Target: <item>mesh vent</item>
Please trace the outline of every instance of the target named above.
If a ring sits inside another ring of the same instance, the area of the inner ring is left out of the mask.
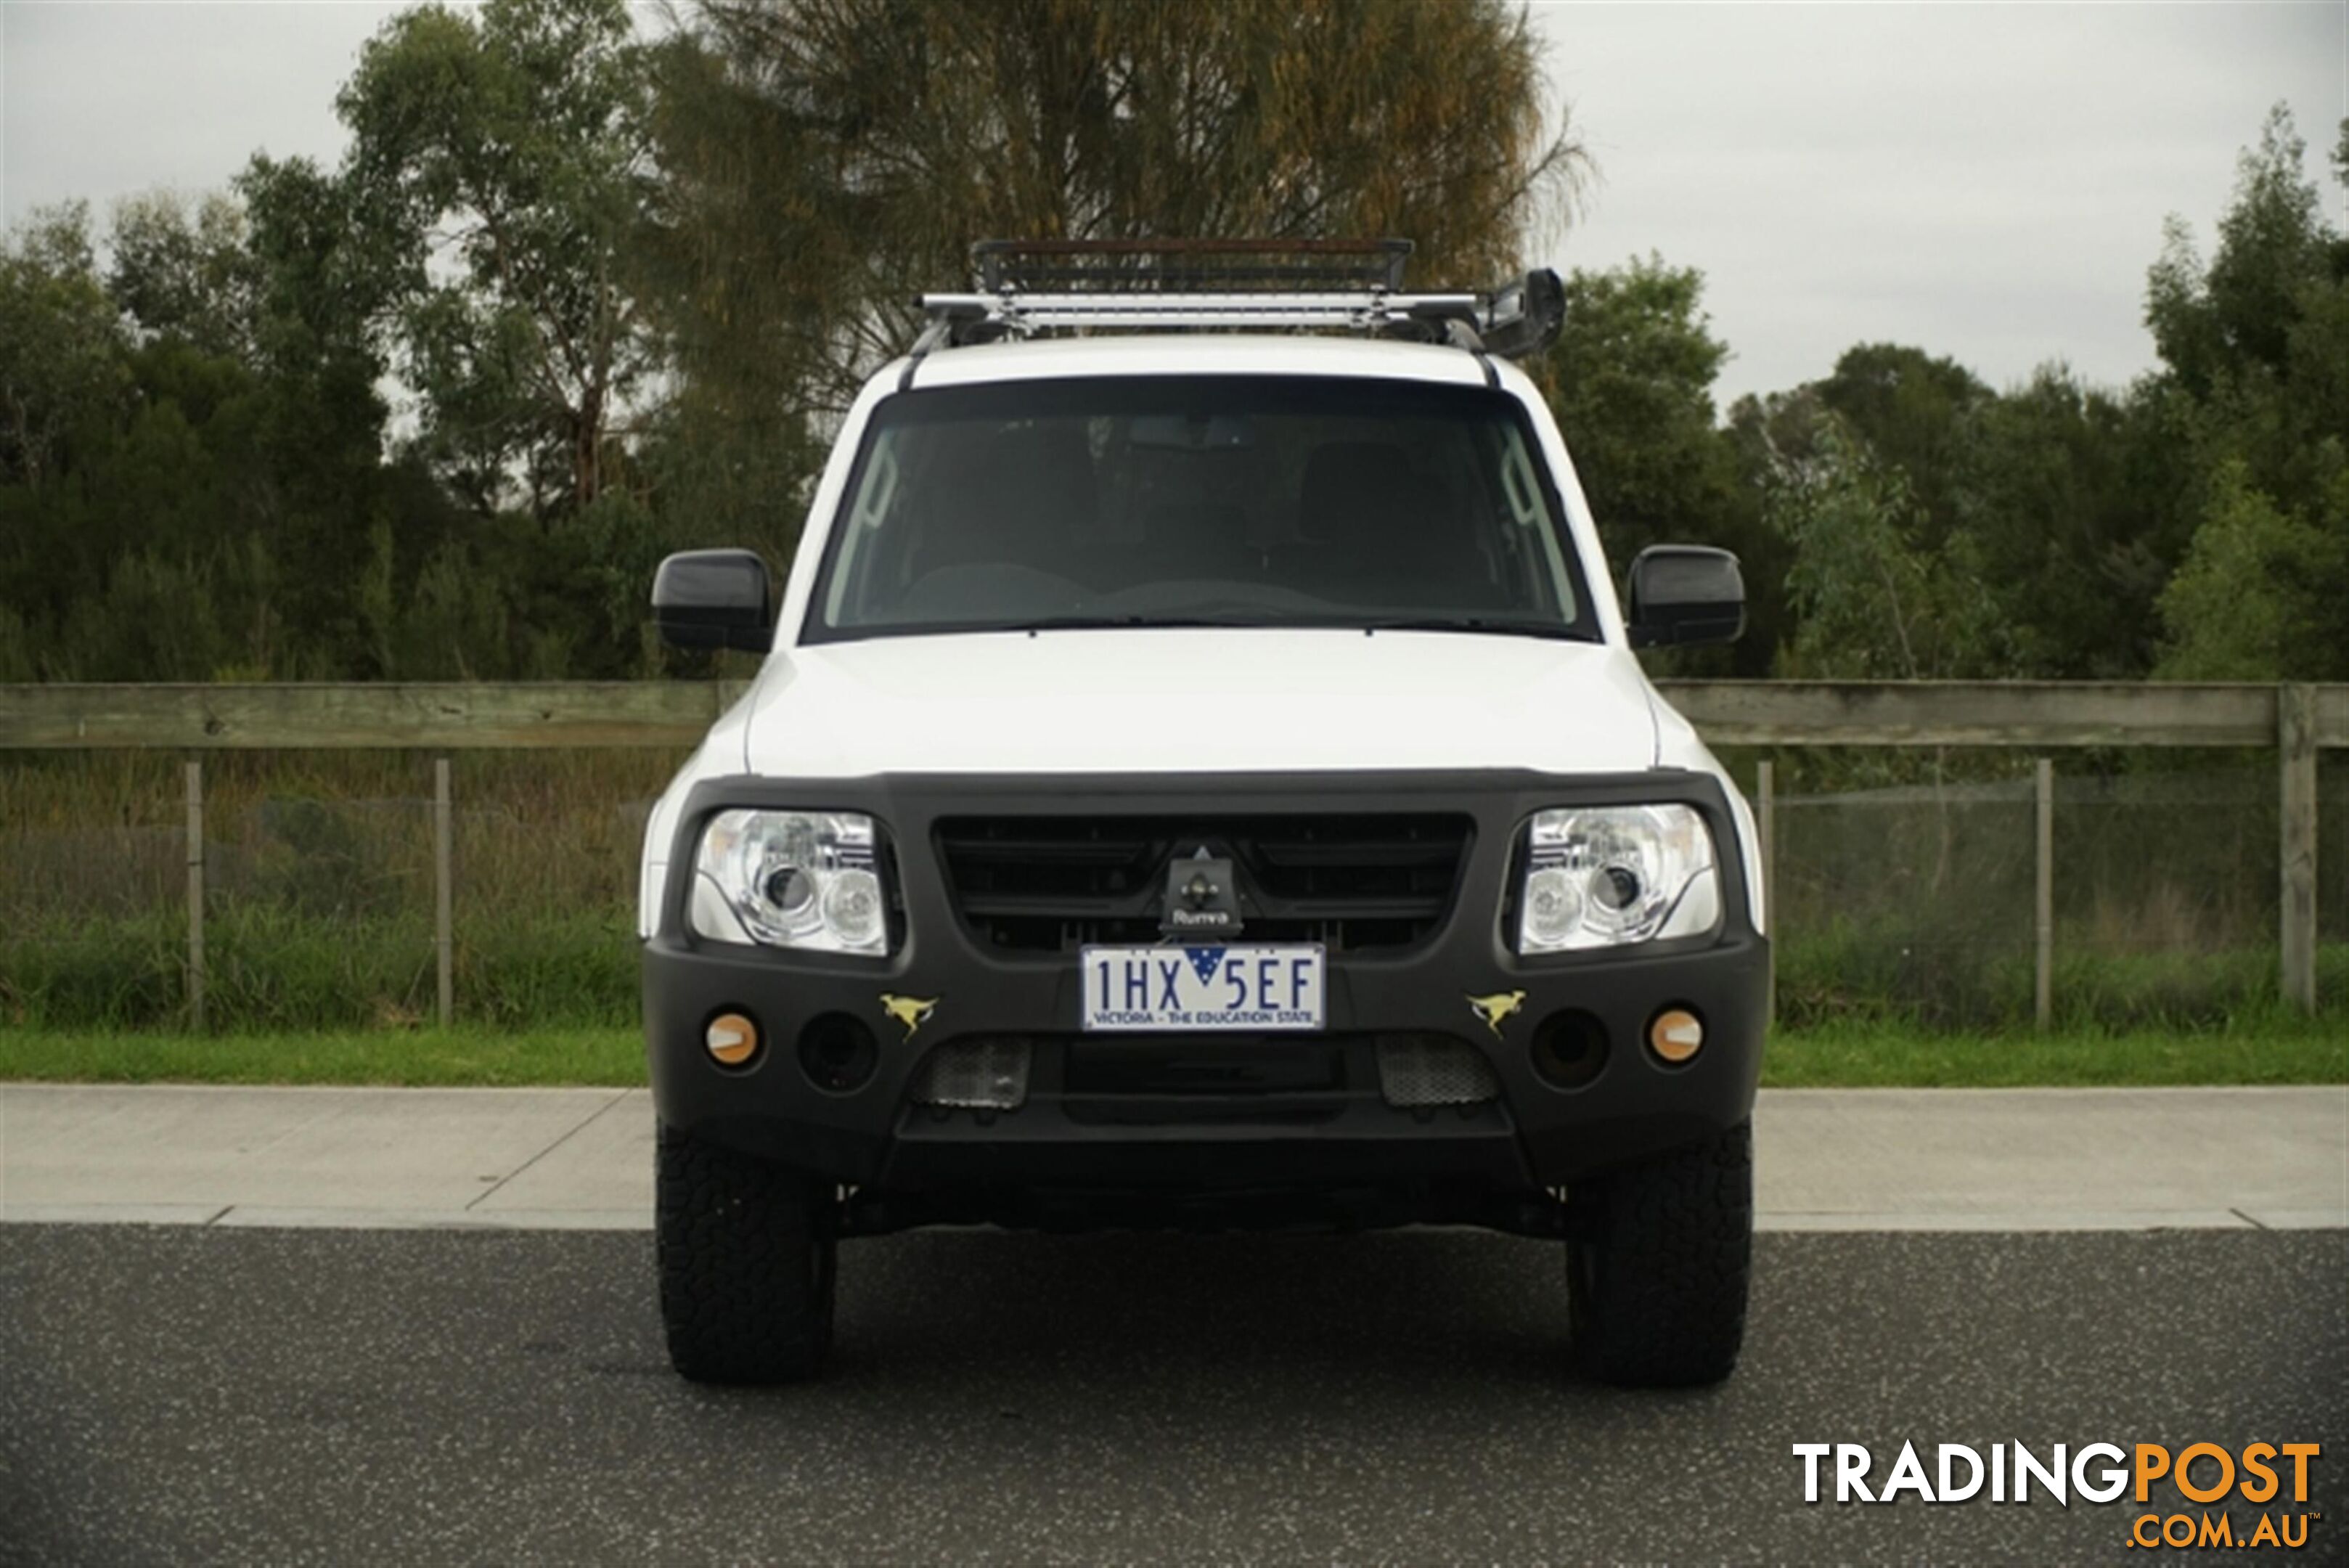
[[[1025,1040],[1002,1036],[987,1036],[943,1045],[932,1053],[916,1073],[909,1096],[916,1103],[942,1106],[1005,1110],[1017,1109],[1027,1098],[1032,1050]]]
[[[1410,1108],[1483,1103],[1497,1097],[1497,1083],[1486,1058],[1473,1046],[1441,1036],[1404,1034],[1378,1036],[1376,1053],[1382,1096],[1391,1106]]]

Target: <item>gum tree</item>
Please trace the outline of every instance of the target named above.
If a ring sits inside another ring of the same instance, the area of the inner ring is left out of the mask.
[[[382,274],[398,371],[418,396],[421,443],[453,485],[487,511],[519,481],[536,510],[590,507],[609,484],[612,444],[653,369],[656,344],[624,254],[652,194],[648,139],[651,80],[624,0],[488,0],[475,10],[427,5],[395,17],[366,48],[336,106],[354,140],[343,173],[354,219]]]

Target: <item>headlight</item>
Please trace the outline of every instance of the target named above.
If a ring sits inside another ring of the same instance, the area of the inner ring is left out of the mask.
[[[749,940],[794,948],[878,956],[887,953],[886,905],[877,861],[874,826],[869,815],[847,813],[732,810],[717,815],[704,833],[697,860],[690,925],[702,937],[731,941]]]
[[[1699,813],[1685,805],[1547,810],[1536,815],[1530,826],[1525,882],[1519,891],[1516,948],[1520,954],[1583,950],[1709,931],[1720,923],[1720,899],[1713,839]]]

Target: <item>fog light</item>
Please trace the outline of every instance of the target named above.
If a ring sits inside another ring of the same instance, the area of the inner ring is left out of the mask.
[[[705,1045],[712,1058],[722,1065],[735,1068],[745,1064],[759,1052],[760,1035],[756,1023],[744,1013],[727,1012],[713,1017],[705,1028]]]
[[[1671,1008],[1661,1012],[1651,1021],[1649,1030],[1649,1044],[1655,1055],[1668,1064],[1685,1064],[1696,1055],[1703,1044],[1703,1024],[1692,1012],[1680,1008]]]
[[[1594,1081],[1606,1065],[1609,1049],[1607,1031],[1602,1022],[1593,1014],[1576,1009],[1549,1014],[1536,1030],[1529,1047],[1532,1063],[1537,1074],[1552,1086],[1563,1089],[1578,1089]]]
[[[819,1088],[831,1093],[851,1093],[864,1086],[874,1075],[879,1061],[874,1033],[862,1020],[848,1014],[834,1012],[817,1015],[802,1029],[798,1043],[798,1055],[804,1075]]]

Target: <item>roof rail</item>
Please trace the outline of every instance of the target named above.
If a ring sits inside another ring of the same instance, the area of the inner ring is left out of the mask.
[[[1249,330],[1339,329],[1444,343],[1514,358],[1539,351],[1555,339],[1563,319],[1563,288],[1556,274],[1545,268],[1489,291],[1411,294],[1400,286],[1413,244],[1405,239],[1373,240],[1243,240],[984,241],[973,247],[978,292],[923,295],[919,302],[929,319],[913,350],[916,362],[936,348],[1030,337],[1051,331]]]

